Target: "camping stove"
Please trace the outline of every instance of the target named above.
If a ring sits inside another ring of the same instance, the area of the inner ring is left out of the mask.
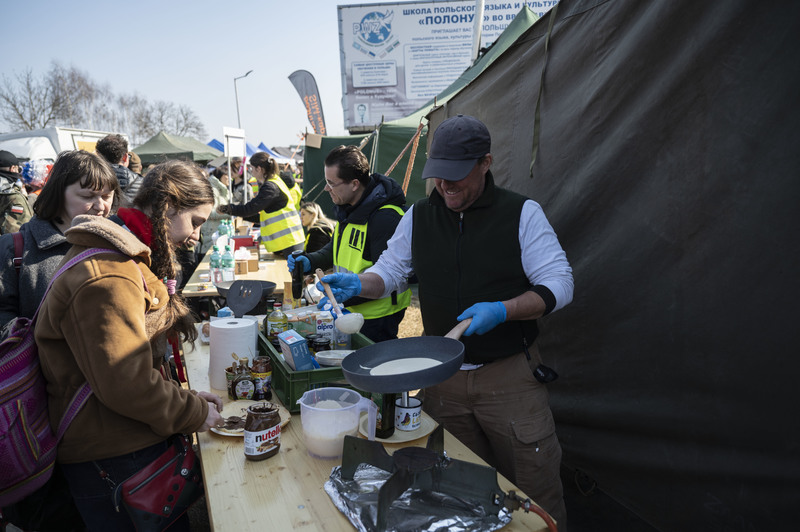
[[[390,456],[379,442],[349,436],[345,436],[341,469],[335,467],[330,479],[337,481],[339,487],[351,483],[366,464],[389,474],[378,490],[376,500],[373,492],[367,496],[370,508],[365,511],[351,508],[353,514],[359,514],[359,523],[353,523],[357,528],[382,532],[388,528],[391,505],[410,489],[416,493],[423,493],[430,500],[431,495],[436,499],[431,506],[423,509],[427,502],[411,501],[410,507],[417,507],[417,512],[428,514],[436,511],[446,520],[448,511],[462,511],[465,507],[470,514],[467,518],[469,524],[477,523],[475,530],[492,530],[499,529],[510,521],[510,512],[520,508],[529,511],[533,504],[529,499],[522,499],[512,491],[507,495],[498,486],[496,469],[450,458],[444,452],[443,429],[440,425],[430,436],[426,447],[408,447],[399,449]],[[326,485],[326,490],[345,514],[353,521],[353,516],[341,507],[329,489],[330,480]],[[339,493],[342,499],[352,500],[351,494]],[[341,479],[333,479],[340,473]],[[409,525],[404,517],[403,525]]]

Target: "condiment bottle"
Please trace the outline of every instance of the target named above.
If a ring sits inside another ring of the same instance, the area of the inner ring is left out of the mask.
[[[274,309],[267,317],[267,329],[266,334],[268,338],[273,345],[279,344],[278,335],[288,329],[288,317],[282,310],[281,303],[275,301]]]
[[[392,393],[385,393],[383,394],[373,394],[373,398],[377,400],[379,409],[378,420],[377,422],[375,436],[379,438],[386,439],[391,437],[395,430],[395,408],[396,394]]]
[[[264,460],[278,453],[280,446],[280,436],[281,432],[279,411],[277,406],[272,403],[266,402],[251,405],[247,410],[244,432],[244,451],[246,459],[256,461]]]
[[[252,367],[252,373],[255,385],[254,400],[260,401],[272,399],[271,384],[271,378],[272,374],[271,359],[267,356],[261,356],[254,359]]]
[[[255,383],[248,364],[249,360],[248,358],[241,358],[238,372],[231,385],[231,389],[234,400],[247,399],[252,399],[255,392]]]

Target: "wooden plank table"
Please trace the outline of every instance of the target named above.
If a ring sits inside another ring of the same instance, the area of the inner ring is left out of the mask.
[[[286,258],[270,253],[262,253],[258,271],[252,271],[245,274],[236,275],[236,280],[260,280],[276,282],[275,294],[279,295],[283,294],[285,282],[291,282],[291,275],[288,270]],[[209,281],[201,281],[200,274],[210,275],[210,259],[211,251],[209,249],[181,292],[185,297],[218,296],[217,288]]]
[[[244,458],[243,438],[221,436],[209,431],[197,434],[202,462],[208,510],[212,530],[219,532],[230,531],[240,532],[260,529],[314,531],[351,531],[355,528],[334,505],[323,487],[334,466],[341,465],[341,459],[323,460],[309,456],[303,438],[300,414],[294,414],[281,433],[281,447],[278,454],[263,461],[249,461]],[[230,402],[226,391],[211,389],[208,376],[209,346],[198,341],[193,351],[185,346],[184,353],[189,384],[192,389],[210,391],[221,397],[225,405]],[[547,525],[537,514],[514,511],[512,521],[503,530],[512,531],[547,531]],[[483,461],[445,430],[445,449],[449,457],[486,465]],[[515,490],[521,497],[526,496],[504,477],[498,474],[498,484],[503,491]],[[427,437],[409,443],[385,446],[390,453],[403,446],[414,445],[425,446]]]

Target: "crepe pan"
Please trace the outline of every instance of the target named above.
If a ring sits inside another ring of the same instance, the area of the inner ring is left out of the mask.
[[[443,337],[429,336],[396,339],[377,343],[361,348],[346,356],[342,362],[342,369],[345,379],[353,386],[362,391],[382,393],[400,393],[435,385],[448,379],[460,368],[464,357],[464,344],[458,339],[472,321],[470,318],[459,323]],[[383,363],[406,358],[429,358],[437,360],[441,363],[428,369],[388,375],[371,375],[369,370]]]

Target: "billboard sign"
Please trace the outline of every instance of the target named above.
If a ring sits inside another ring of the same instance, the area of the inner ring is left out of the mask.
[[[383,120],[388,121],[404,117],[416,110],[448,86],[471,65],[473,31],[475,26],[476,0],[442,0],[423,2],[402,2],[338,6],[344,121],[345,128],[353,132],[369,131]],[[496,39],[525,4],[540,16],[556,4],[556,0],[520,1],[485,0],[480,47],[486,47]]]

